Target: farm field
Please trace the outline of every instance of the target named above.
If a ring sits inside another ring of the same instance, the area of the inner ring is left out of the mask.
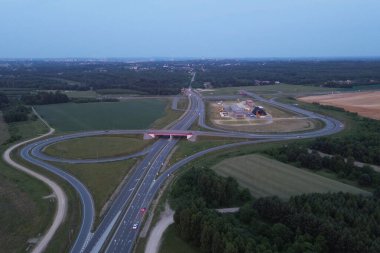
[[[303,97],[298,99],[304,102],[312,103],[316,102],[325,105],[329,105],[339,107],[351,112],[355,112],[362,116],[374,119],[380,120],[380,91],[374,91],[372,92],[366,92],[344,93],[332,94],[328,95]]]
[[[112,94],[117,95],[144,95],[147,93],[143,92],[129,89],[125,89],[119,88],[121,89],[100,89],[96,90],[97,93],[103,95],[108,95]]]
[[[62,92],[67,95],[70,98],[95,98],[99,95],[94,91],[89,90],[87,91],[81,91],[67,90]]]
[[[142,136],[134,135],[109,135],[107,136],[96,136],[79,138],[56,143],[47,147],[44,151],[46,154],[57,157],[75,159],[87,159],[96,158],[113,157],[127,155],[142,150],[153,142],[150,140],[143,140]]]
[[[321,93],[319,92],[327,93],[338,90],[340,89],[335,88],[330,88],[315,86],[298,85],[286,84],[278,84],[274,85],[249,86],[233,87],[219,88],[207,91],[201,92],[202,95],[232,95],[237,94],[238,91],[243,89],[249,91],[256,92],[259,94],[275,94],[279,92],[282,93],[312,93],[316,92]]]
[[[212,169],[222,176],[230,176],[236,179],[241,186],[248,188],[254,197],[263,197],[275,195],[283,199],[287,199],[292,196],[302,194],[318,192],[322,193],[329,192],[347,192],[359,194],[370,194],[360,189],[316,174],[306,170],[297,168],[293,166],[271,159],[261,155],[254,154],[237,157],[227,159],[213,166]]]
[[[100,103],[85,103],[81,104],[69,103],[65,104],[43,105],[35,107],[39,114],[54,128],[61,132],[93,130],[114,129],[143,129],[148,128],[155,121],[165,115],[165,107],[167,103],[167,100],[159,99],[137,99],[135,100],[128,100],[124,102]]]

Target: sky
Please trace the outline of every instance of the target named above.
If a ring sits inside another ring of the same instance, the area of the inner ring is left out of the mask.
[[[121,58],[148,57],[247,58],[280,57],[380,57],[380,0],[374,0],[11,0],[0,0],[0,58],[62,58],[81,57],[100,58],[117,57]]]

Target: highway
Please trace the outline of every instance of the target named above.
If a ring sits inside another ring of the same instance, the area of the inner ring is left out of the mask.
[[[148,148],[142,151],[126,156],[96,159],[65,159],[49,156],[43,153],[44,148],[53,144],[71,139],[91,136],[117,134],[144,134],[149,130],[118,130],[81,132],[37,141],[24,147],[21,151],[21,157],[29,162],[39,166],[59,176],[68,182],[78,192],[82,205],[82,221],[79,233],[72,247],[70,252],[132,252],[137,237],[145,214],[142,208],[148,209],[159,189],[170,175],[187,163],[201,156],[221,149],[256,143],[274,141],[315,137],[333,134],[343,129],[343,124],[333,118],[307,111],[297,107],[262,98],[253,93],[244,91],[245,95],[283,109],[291,111],[310,117],[318,119],[324,122],[324,127],[314,131],[298,133],[280,134],[258,134],[226,131],[207,126],[205,122],[205,108],[203,100],[199,94],[193,91],[188,92],[189,106],[182,117],[168,129],[160,131],[172,132],[188,130],[197,119],[200,126],[211,131],[191,131],[194,135],[217,136],[232,138],[254,139],[255,140],[224,145],[205,150],[184,159],[170,167],[161,175],[157,176],[169,155],[177,143],[179,139],[159,139]],[[108,209],[97,228],[92,228],[95,215],[93,199],[87,188],[72,175],[48,163],[47,161],[74,163],[98,163],[129,159],[139,156],[143,157],[126,182],[121,186],[120,190]],[[139,224],[136,229],[131,228],[137,223]]]

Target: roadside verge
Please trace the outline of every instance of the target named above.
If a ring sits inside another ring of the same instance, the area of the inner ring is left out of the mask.
[[[49,132],[40,136],[18,143],[8,148],[3,154],[3,160],[10,165],[15,168],[43,182],[50,187],[57,201],[55,216],[53,221],[51,225],[44,235],[42,235],[40,239],[35,246],[32,251],[32,253],[40,253],[44,251],[59,227],[63,222],[65,218],[67,210],[67,197],[62,188],[58,184],[47,177],[32,170],[12,160],[10,154],[16,149],[25,144],[32,142],[50,135],[54,133],[55,129],[51,128],[45,120],[43,120],[33,108],[33,111],[41,121],[48,126]]]

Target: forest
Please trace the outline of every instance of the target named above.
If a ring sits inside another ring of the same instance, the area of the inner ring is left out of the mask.
[[[65,103],[69,102],[69,99],[67,95],[62,93],[58,91],[54,92],[37,92],[36,94],[32,94],[24,95],[21,97],[21,101],[28,105],[41,105],[50,104]]]
[[[318,252],[345,253],[371,253],[380,252],[380,201],[376,198],[342,193],[314,194],[295,196],[286,201],[282,201],[276,197],[272,197],[249,200],[242,204],[239,212],[232,214],[221,214],[213,209],[223,204],[235,205],[242,202],[242,190],[234,188],[235,193],[227,191],[227,196],[235,196],[235,200],[228,197],[221,197],[224,193],[216,190],[207,191],[204,185],[213,186],[217,185],[223,189],[229,179],[222,179],[214,173],[208,169],[193,168],[182,175],[174,184],[171,199],[176,211],[174,216],[176,232],[184,240],[198,249],[202,252],[221,253],[246,253],[250,252],[267,253],[277,252],[292,253]]]
[[[353,157],[355,160],[367,163],[380,165],[380,121],[358,116],[353,113],[349,113],[353,119],[356,126],[355,131],[353,131],[348,135],[339,136],[321,137],[312,142],[310,148],[334,155],[340,155],[344,157]]]
[[[276,60],[270,61],[237,61],[229,62],[208,63],[203,67],[204,71],[197,71],[197,77],[196,81],[200,84],[208,81],[213,87],[242,86],[268,84],[276,82],[292,84],[315,85],[329,87],[350,88],[355,85],[370,84],[380,84],[380,61],[352,60],[298,60],[280,61]]]
[[[277,82],[293,84],[313,85],[331,87],[349,88],[357,85],[380,84],[380,61],[365,59],[349,60],[199,60],[177,61],[158,61],[136,62],[83,60],[69,61],[6,61],[0,62],[0,88],[31,88],[41,90],[79,90],[126,89],[135,91],[139,94],[164,95],[178,94],[181,88],[189,86],[192,71],[197,73],[193,87],[198,88],[203,88],[205,83],[212,87],[247,86],[269,84]]]
[[[345,159],[342,155],[323,156],[315,150],[311,151],[306,145],[302,145],[294,142],[293,144],[285,145],[279,148],[268,150],[265,152],[274,158],[285,163],[289,163],[298,167],[310,169],[314,171],[323,170],[327,170],[335,174],[340,178],[344,178],[352,181],[356,181],[360,186],[379,188],[380,186],[380,173],[375,171],[372,167],[366,165],[362,167],[355,165],[355,159],[351,156],[349,156]]]

